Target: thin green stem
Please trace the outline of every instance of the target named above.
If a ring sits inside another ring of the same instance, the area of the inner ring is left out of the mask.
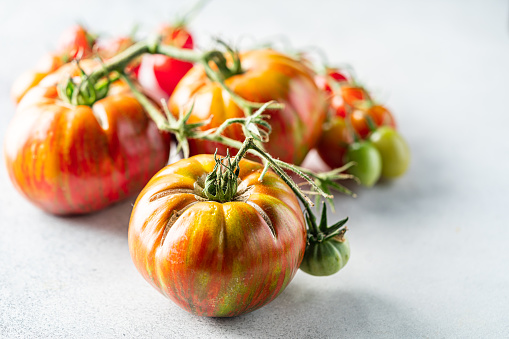
[[[128,85],[131,91],[135,97],[145,109],[147,113],[148,113],[150,117],[156,124],[159,129],[165,131],[169,131],[173,132],[169,127],[167,121],[158,108],[136,87],[129,77],[122,74],[121,77]]]

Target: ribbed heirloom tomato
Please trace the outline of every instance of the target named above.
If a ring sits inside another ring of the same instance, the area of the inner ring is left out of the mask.
[[[264,102],[275,100],[286,105],[283,110],[269,110],[272,131],[270,135],[270,141],[265,145],[268,152],[274,157],[293,164],[300,164],[310,149],[315,146],[319,138],[326,115],[327,102],[325,96],[314,83],[314,73],[302,63],[276,51],[270,50],[254,50],[240,54],[241,72],[226,79],[225,83],[234,93],[247,100],[255,102]],[[177,115],[188,110],[194,104],[189,123],[205,121],[211,117],[211,122],[201,128],[206,129],[217,127],[228,118],[244,117],[244,113],[235,103],[228,92],[217,83],[208,78],[203,67],[199,64],[189,71],[178,85],[170,99],[169,106],[171,112]],[[191,154],[214,153],[217,147],[219,154],[226,154],[226,146],[208,141],[190,140]],[[239,125],[230,125],[222,135],[241,141],[244,136]]]
[[[169,151],[169,136],[160,132],[125,84],[119,81],[112,84],[107,95],[90,106],[84,105],[73,105],[62,100],[58,95],[57,85],[62,79],[78,75],[78,68],[73,64],[67,64],[54,73],[48,76],[37,86],[30,90],[19,104],[16,112],[8,128],[4,145],[7,169],[14,186],[29,200],[46,211],[57,214],[74,214],[95,211],[140,191],[154,173],[166,164]],[[87,72],[100,65],[92,60],[83,60],[80,66]]]
[[[306,231],[304,217],[295,194],[274,172],[268,172],[260,183],[259,179],[264,166],[252,161],[240,160],[240,168],[231,199],[224,202],[211,201],[204,192],[208,174],[214,171],[216,162],[213,155],[198,155],[167,166],[153,177],[138,197],[133,209],[129,226],[129,247],[133,261],[143,277],[159,291],[186,310],[197,315],[218,317],[235,316],[258,309],[278,296],[293,278],[302,260],[306,245]]]

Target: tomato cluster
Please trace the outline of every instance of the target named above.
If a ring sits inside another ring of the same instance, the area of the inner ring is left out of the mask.
[[[405,173],[409,164],[410,154],[407,144],[396,130],[396,122],[390,111],[385,107],[374,102],[367,90],[353,81],[349,76],[337,69],[327,69],[325,73],[317,76],[315,80],[318,86],[329,96],[329,118],[325,125],[317,147],[317,151],[324,162],[332,168],[338,168],[349,162],[355,162],[354,166],[350,168],[349,172],[357,177],[362,184],[369,187],[375,184],[381,176],[388,178],[395,178]]]
[[[329,188],[342,189],[334,180],[341,178],[340,170],[317,174],[298,166],[314,147],[329,167],[338,168],[350,162],[356,164],[347,170],[367,186],[373,186],[380,177],[395,178],[406,172],[409,160],[408,146],[396,129],[394,117],[388,109],[374,102],[369,93],[346,73],[334,68],[318,75],[308,62],[268,48],[238,53],[223,43],[224,51],[216,50],[201,52],[194,50],[193,38],[185,26],[164,25],[157,31],[161,41],[140,41],[124,36],[106,39],[92,35],[81,26],[73,26],[64,32],[55,49],[15,82],[11,95],[18,106],[8,129],[4,145],[7,169],[14,186],[30,201],[47,212],[63,215],[93,212],[141,191],[134,205],[129,225],[129,247],[134,264],[147,281],[163,294],[191,313],[208,316],[234,316],[258,309],[277,297],[291,281],[298,269],[315,276],[331,275],[343,268],[350,258],[350,245],[345,235],[347,218],[328,226],[325,206],[319,223],[311,208],[312,202],[285,171],[292,171],[305,178],[322,197],[329,198]],[[170,149],[170,132],[174,134],[179,146],[193,157],[166,166]],[[254,155],[262,159],[264,164],[245,159]]]

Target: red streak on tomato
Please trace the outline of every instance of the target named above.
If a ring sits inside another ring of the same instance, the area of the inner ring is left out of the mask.
[[[64,102],[58,97],[56,84],[64,75],[77,74],[76,65],[68,64],[46,78],[37,86],[28,92],[18,106],[16,113],[8,128],[4,145],[7,169],[14,186],[29,200],[46,211],[56,214],[76,214],[96,211],[140,191],[153,174],[166,164],[169,151],[169,136],[159,132],[155,124],[148,117],[142,107],[131,94],[126,84],[119,81],[112,85],[108,96],[98,101],[92,106],[73,106]],[[98,65],[94,61],[85,60],[80,63],[87,72]]]
[[[195,194],[197,185],[213,168],[215,163],[212,155],[199,155],[167,166],[152,178],[137,199],[131,217],[129,229],[129,247],[133,261],[144,278],[163,294],[191,313],[206,316],[235,316],[252,311],[266,304],[278,296],[291,280],[298,269],[305,249],[306,233],[302,211],[293,192],[276,174],[269,171],[261,184],[258,180],[263,168],[260,164],[243,159],[240,164],[240,188],[251,187],[247,196],[237,201],[221,203],[199,199]],[[272,227],[260,212],[264,211]]]

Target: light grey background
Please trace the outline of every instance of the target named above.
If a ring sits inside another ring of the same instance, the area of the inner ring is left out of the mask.
[[[300,271],[281,297],[258,311],[233,319],[200,318],[186,313],[149,286],[133,267],[127,247],[127,227],[133,199],[92,215],[69,218],[48,216],[23,199],[10,184],[2,157],[0,168],[0,337],[167,337],[396,338],[509,338],[509,198],[509,144],[507,133],[509,126],[509,7],[507,1],[360,1],[213,1],[191,26],[203,46],[211,34],[232,40],[251,35],[261,39],[279,34],[288,35],[296,46],[320,45],[334,62],[348,62],[356,68],[359,77],[393,110],[401,131],[411,145],[413,160],[406,177],[368,189],[356,188],[358,199],[337,196],[335,220],[350,215],[351,261],[343,271],[328,278],[314,278]],[[98,32],[125,33],[138,21],[147,32],[184,5],[175,1],[0,1],[0,135],[1,139],[15,110],[7,95],[15,76],[35,64],[39,56],[51,49],[61,30],[79,20]]]

